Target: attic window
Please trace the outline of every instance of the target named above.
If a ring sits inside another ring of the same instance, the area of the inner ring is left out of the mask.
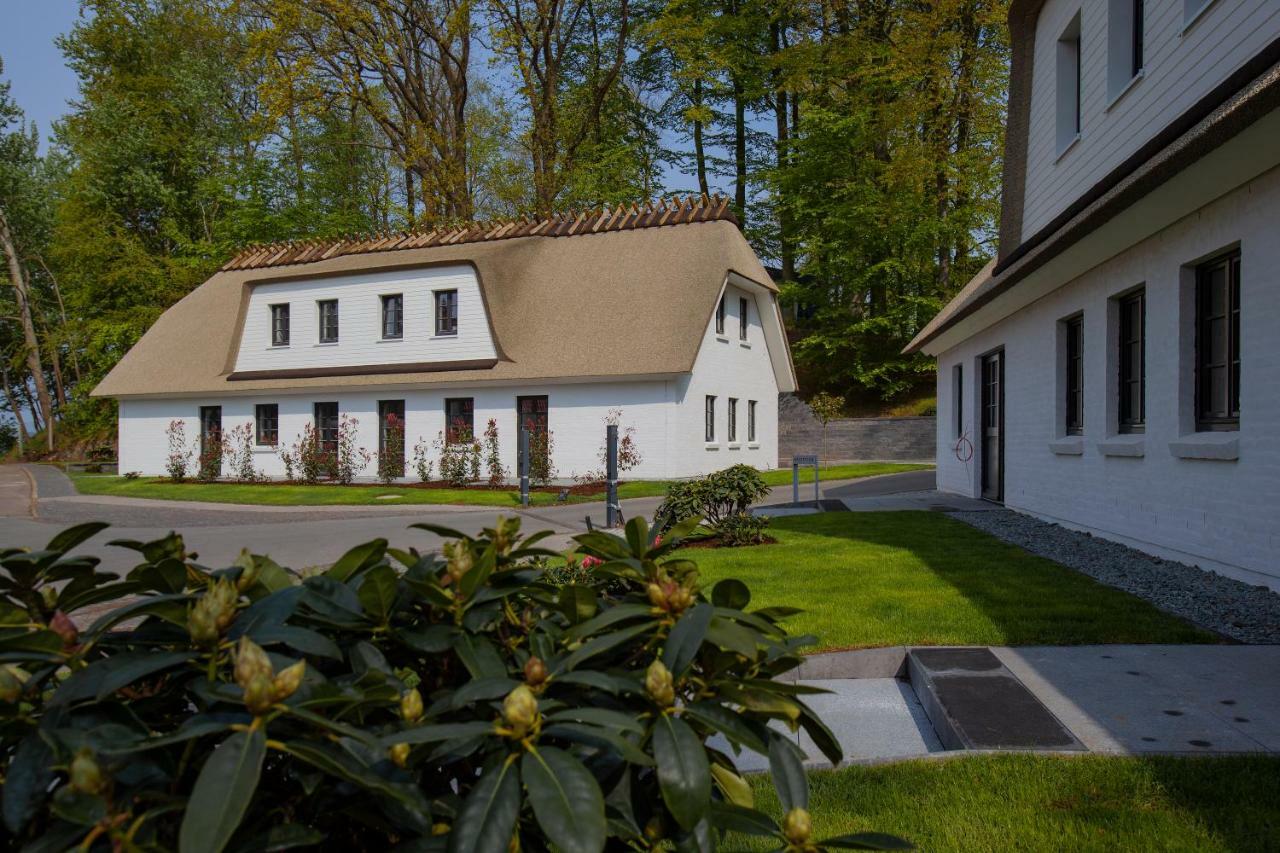
[[[1064,153],[1082,133],[1081,82],[1081,17],[1078,11],[1057,42],[1056,89],[1056,137],[1058,154]]]
[[[739,339],[745,342],[748,338],[749,316],[749,303],[747,298],[739,298]]]
[[[394,340],[403,338],[403,294],[392,294],[382,296],[382,336],[384,340]]]
[[[715,317],[715,331],[717,335],[723,335],[725,331],[725,318],[726,314],[725,299],[723,295],[717,305]]]
[[[458,290],[442,290],[435,292],[435,314],[436,318],[435,331],[436,336],[456,335],[458,328]]]
[[[1121,96],[1144,68],[1144,14],[1145,0],[1109,0],[1108,27],[1108,101],[1113,102]]]
[[[319,318],[319,343],[336,343],[339,339],[339,321],[338,300],[322,300],[317,302]]]
[[[271,320],[271,345],[278,347],[288,347],[290,342],[290,305],[286,304],[276,304],[270,306]]]

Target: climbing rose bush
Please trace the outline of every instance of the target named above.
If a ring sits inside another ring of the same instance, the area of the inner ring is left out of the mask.
[[[841,758],[836,739],[804,700],[814,689],[779,679],[800,663],[799,651],[811,638],[789,636],[781,624],[789,608],[751,608],[748,588],[734,579],[703,588],[693,563],[674,552],[693,524],[676,525],[660,543],[642,520],[632,519],[623,538],[599,531],[576,537],[579,555],[592,558],[595,583],[545,584],[543,533],[522,537],[517,519],[502,519],[476,537],[429,525],[415,525],[446,538],[440,554],[393,548],[383,539],[357,545],[326,570],[304,576],[246,551],[230,567],[205,567],[176,534],[154,542],[117,541],[140,560],[123,578],[97,570],[97,559],[71,553],[107,525],[89,524],[66,530],[41,551],[0,550],[0,764],[4,829],[11,848],[35,850],[277,850],[320,845],[322,849],[596,853],[606,848],[713,850],[731,833],[764,836],[766,846],[798,853],[834,848],[895,848],[901,841],[872,833],[817,840],[812,833],[801,754],[787,731],[803,730],[832,762]],[[743,748],[766,755],[786,814],[781,824],[755,808],[735,760]],[[76,620],[90,606],[103,615]]]

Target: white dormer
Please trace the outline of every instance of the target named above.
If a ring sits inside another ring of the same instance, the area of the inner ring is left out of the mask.
[[[257,283],[251,291],[236,358],[235,371],[285,370],[469,361],[496,358],[496,350],[476,274],[470,264],[420,269],[384,271],[320,278]]]

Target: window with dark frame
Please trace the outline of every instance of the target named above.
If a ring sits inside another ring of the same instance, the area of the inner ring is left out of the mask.
[[[405,473],[405,400],[379,400],[378,405],[379,437],[379,458],[387,461],[387,469],[391,476],[402,477]]]
[[[260,446],[274,446],[278,444],[278,425],[279,419],[278,404],[256,404],[255,409],[255,443]]]
[[[435,332],[436,336],[451,335],[456,335],[458,330],[458,290],[442,290],[435,292]]]
[[[1118,299],[1119,318],[1118,360],[1119,364],[1118,389],[1118,428],[1120,433],[1142,433],[1145,429],[1145,291],[1138,291]]]
[[[963,395],[964,388],[963,381],[963,364],[955,364],[953,368],[953,399],[954,421],[954,434],[957,439],[964,434]]]
[[[474,398],[446,398],[445,403],[446,427],[446,443],[451,444],[472,442],[475,438],[474,425]]]
[[[1145,0],[1132,0],[1132,53],[1131,76],[1137,76],[1144,68],[1144,14]]]
[[[725,331],[725,314],[726,310],[725,301],[726,298],[723,294],[716,307],[715,322],[715,331],[717,335],[723,335]]]
[[[222,451],[222,406],[201,406],[199,410],[200,420],[200,454],[202,458],[201,465],[203,469],[205,457],[221,460]],[[217,465],[213,466],[215,471],[220,471],[220,460]]]
[[[756,413],[757,401],[753,400],[749,400],[747,406],[747,441],[750,443],[756,441]]]
[[[1084,425],[1083,394],[1083,315],[1077,316],[1064,321],[1066,340],[1065,367],[1065,389],[1066,401],[1065,430],[1067,435],[1079,435],[1083,433]]]
[[[1238,429],[1240,413],[1240,253],[1236,251],[1199,266],[1196,273],[1196,429],[1205,431]]]
[[[331,452],[337,452],[339,425],[339,411],[337,402],[316,402],[314,406],[314,425],[316,440],[323,451]]]
[[[739,340],[744,341],[748,340],[749,317],[749,303],[747,298],[739,298]]]
[[[704,428],[704,438],[706,442],[710,443],[715,441],[715,403],[716,397],[708,394],[705,399]]]
[[[271,320],[271,338],[272,346],[288,346],[290,342],[290,305],[286,304],[276,304],[270,306]]]
[[[339,315],[338,300],[322,300],[317,302],[319,314],[319,343],[336,343],[339,339]]]
[[[733,443],[737,441],[737,412],[738,398],[728,398],[727,411],[727,438],[728,442]]]
[[[381,297],[382,309],[382,338],[388,340],[402,339],[403,335],[403,294],[390,294]]]

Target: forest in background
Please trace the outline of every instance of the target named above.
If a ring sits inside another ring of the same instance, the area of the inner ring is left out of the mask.
[[[55,128],[35,128],[12,98],[0,63],[0,366],[4,368],[1,409],[14,413],[23,442],[51,446],[53,436],[107,435],[114,430],[114,405],[87,398],[93,387],[163,311],[198,285],[243,244],[412,228],[636,202],[677,194],[721,192],[731,198],[747,237],[767,264],[778,268],[803,395],[826,391],[857,400],[898,401],[932,381],[932,360],[899,350],[994,253],[1008,58],[1004,0],[142,0],[83,0],[80,19],[58,45],[79,80],[79,94]]]

